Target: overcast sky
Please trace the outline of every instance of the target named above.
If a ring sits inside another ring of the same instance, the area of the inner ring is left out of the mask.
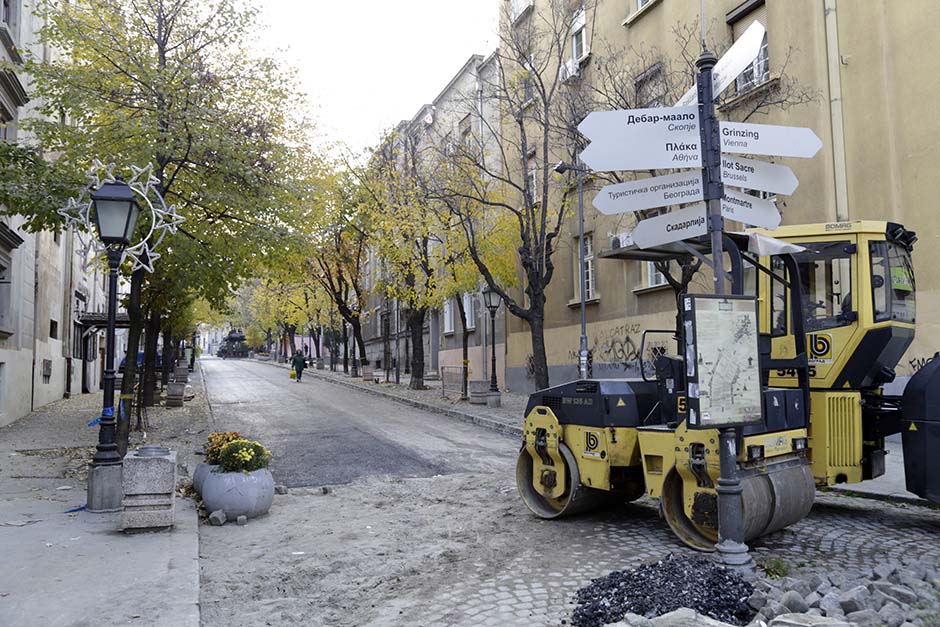
[[[488,55],[495,48],[499,0],[347,0],[261,0],[261,18],[266,26],[260,42],[266,53],[280,47],[274,54],[298,68],[303,86],[315,107],[320,131],[330,140],[341,140],[357,151],[374,144],[383,130],[415,115],[420,106],[433,100],[472,54]]]

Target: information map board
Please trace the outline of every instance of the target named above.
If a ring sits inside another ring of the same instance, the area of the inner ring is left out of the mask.
[[[687,423],[690,428],[703,429],[748,425],[762,422],[761,391],[758,339],[758,320],[755,296],[685,295],[684,300],[684,317],[689,410]]]

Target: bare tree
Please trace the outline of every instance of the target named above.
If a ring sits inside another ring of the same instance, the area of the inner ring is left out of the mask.
[[[590,10],[589,6],[574,12],[568,1],[551,0],[520,17],[510,14],[512,3],[505,3],[499,47],[494,59],[495,72],[479,76],[483,93],[478,96],[479,103],[499,102],[498,115],[487,115],[478,110],[479,134],[477,145],[461,143],[453,147],[448,174],[437,189],[438,198],[448,204],[465,236],[468,253],[490,288],[499,293],[510,313],[526,321],[531,331],[533,375],[538,388],[548,387],[549,381],[544,335],[546,291],[555,273],[553,257],[558,248],[559,236],[569,211],[568,204],[551,183],[551,164],[558,159],[558,146],[564,146],[570,125],[565,123],[565,67],[572,24]],[[519,298],[502,283],[492,261],[483,254],[488,228],[501,221],[511,223],[518,243],[516,252],[521,269],[524,298]]]

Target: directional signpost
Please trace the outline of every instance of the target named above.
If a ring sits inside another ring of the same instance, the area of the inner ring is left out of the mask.
[[[637,211],[677,204],[694,202],[702,200],[701,175],[697,170],[678,173],[609,185],[601,189],[593,199],[594,206],[604,215],[612,215],[630,211]]]
[[[798,181],[789,167],[745,158],[722,155],[721,162],[721,175],[723,184],[777,194],[789,195],[793,193],[798,185]]]
[[[697,107],[674,107],[591,112],[578,126],[578,131],[593,142],[581,154],[581,161],[595,171],[637,170],[697,167],[701,165],[701,155]]]
[[[727,122],[719,122],[721,141],[721,151],[727,153],[809,158],[814,156],[822,146],[822,142],[810,128]]]
[[[773,230],[777,228],[781,220],[781,216],[774,203],[757,197],[737,192],[726,188],[721,201],[721,214],[724,218],[738,221],[747,224]]]
[[[715,98],[736,80],[738,75],[751,65],[759,54],[765,32],[765,27],[755,20],[732,45],[718,61],[712,70],[714,87],[713,92]],[[697,104],[698,99],[697,87],[693,86],[680,99],[675,106],[685,106]]]
[[[591,169],[605,171],[696,168],[700,169],[605,186],[594,198],[595,208],[607,215],[687,203],[697,203],[672,212],[639,221],[632,233],[621,240],[621,246],[635,245],[643,250],[686,239],[709,235],[715,294],[726,294],[723,254],[724,219],[729,219],[774,230],[782,219],[774,203],[725,187],[730,186],[790,195],[799,184],[789,167],[728,155],[739,154],[808,158],[816,154],[823,143],[810,129],[746,123],[718,122],[713,101],[758,57],[766,29],[755,21],[720,60],[705,49],[705,18],[702,14],[702,52],[697,61],[696,85],[672,107],[590,113],[577,129],[592,142],[581,154],[582,161]],[[720,475],[716,489],[718,496],[718,552],[724,565],[754,570],[745,541],[741,503],[742,488],[737,473],[735,428],[721,428],[719,437]]]
[[[685,239],[701,236],[707,234],[706,215],[706,207],[704,203],[699,203],[688,207],[658,216],[641,220],[631,234],[633,242],[640,248],[649,248]]]

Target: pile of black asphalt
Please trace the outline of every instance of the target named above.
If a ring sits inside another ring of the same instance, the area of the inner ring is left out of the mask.
[[[633,570],[616,571],[594,580],[576,593],[577,606],[572,615],[571,622],[575,627],[597,627],[622,620],[628,612],[652,619],[680,608],[690,608],[706,616],[735,625],[746,625],[754,613],[747,603],[754,587],[736,573],[702,557],[671,555],[664,559],[643,565]]]

